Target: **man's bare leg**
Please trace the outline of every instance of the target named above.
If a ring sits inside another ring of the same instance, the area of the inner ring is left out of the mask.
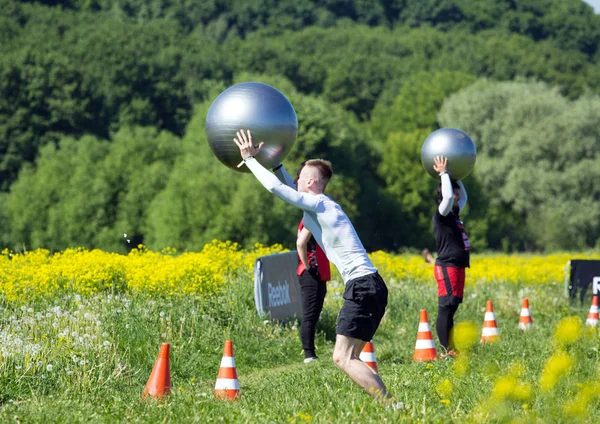
[[[371,396],[382,400],[387,397],[387,391],[385,386],[378,374],[374,373],[372,369],[359,359],[360,354],[366,343],[367,342],[354,338],[345,336],[338,334],[336,338],[336,343],[334,348],[333,357],[334,363]]]

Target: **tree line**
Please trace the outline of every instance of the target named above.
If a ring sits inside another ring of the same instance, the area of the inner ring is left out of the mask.
[[[478,148],[477,170],[464,181],[471,196],[465,221],[476,249],[529,250],[581,249],[598,246],[600,237],[598,174],[600,162],[598,133],[600,68],[596,62],[600,22],[590,7],[577,0],[502,1],[468,0],[324,1],[190,1],[88,0],[27,2],[0,0],[0,44],[0,242],[14,249],[42,247],[58,250],[72,245],[123,252],[141,242],[156,250],[168,246],[194,251],[213,238],[249,243],[281,243],[292,248],[299,212],[266,193],[252,178],[227,169],[213,157],[204,136],[204,119],[213,99],[225,88],[240,81],[261,81],[279,88],[293,103],[300,124],[298,140],[285,165],[292,171],[307,157],[331,158],[336,175],[327,191],[346,208],[368,250],[433,247],[431,228],[437,182],[425,173],[420,162],[420,146],[429,133],[442,126],[461,128],[472,136]],[[253,216],[250,227],[239,216]]]

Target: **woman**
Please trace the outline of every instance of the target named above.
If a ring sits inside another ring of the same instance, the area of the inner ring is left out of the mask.
[[[315,349],[315,338],[316,326],[323,308],[324,301],[327,291],[327,282],[330,278],[330,264],[324,252],[316,242],[309,230],[304,227],[303,220],[301,220],[298,228],[297,247],[299,262],[297,270],[302,296],[302,316],[300,336],[305,357],[304,362],[308,363],[318,359]]]
[[[435,263],[434,274],[438,284],[438,296],[439,304],[436,328],[440,343],[444,351],[439,354],[441,358],[457,355],[452,346],[451,333],[454,323],[454,316],[460,303],[462,303],[465,280],[465,270],[470,264],[470,253],[471,247],[463,223],[460,219],[459,214],[467,203],[467,194],[461,180],[452,181],[447,171],[447,158],[438,155],[434,159],[434,170],[439,173],[441,181],[438,187],[438,207],[433,218],[433,229],[435,236],[438,255]]]

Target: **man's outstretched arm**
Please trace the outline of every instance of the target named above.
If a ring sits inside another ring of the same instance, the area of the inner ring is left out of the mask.
[[[273,171],[279,180],[286,185],[296,190],[297,188],[296,183],[295,185],[294,180],[283,166],[283,164],[278,164],[273,170]]]
[[[318,204],[318,200],[315,196],[297,192],[296,190],[282,183],[278,178],[259,163],[254,157],[259,152],[263,142],[256,146],[253,145],[251,134],[248,129],[246,134],[243,130],[239,130],[234,140],[239,149],[245,164],[264,187],[273,194],[285,201],[295,206],[304,210],[312,211],[316,210]]]

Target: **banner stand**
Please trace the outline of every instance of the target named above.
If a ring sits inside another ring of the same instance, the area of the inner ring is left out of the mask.
[[[587,303],[591,300],[592,296],[600,294],[600,260],[587,260],[573,259],[568,261],[565,267],[565,295],[572,301],[579,297],[581,303]]]
[[[301,289],[296,271],[298,264],[298,257],[296,251],[276,254],[260,257],[256,260],[254,270],[254,289],[255,305],[258,313],[266,315],[272,320],[283,321],[289,321],[296,318],[300,320],[302,316],[301,297]]]

